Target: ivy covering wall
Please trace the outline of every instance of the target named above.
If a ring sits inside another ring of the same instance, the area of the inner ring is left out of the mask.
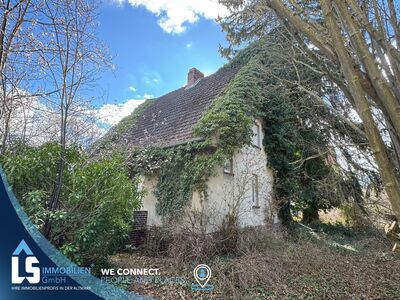
[[[240,147],[251,142],[251,128],[254,118],[262,116],[260,109],[262,102],[262,84],[263,80],[261,76],[262,72],[260,59],[256,56],[244,64],[233,80],[229,83],[224,92],[214,103],[214,105],[207,111],[194,128],[194,135],[204,137],[209,140],[213,138],[217,138],[217,146],[223,149],[226,154],[232,155],[235,150]],[[237,60],[231,63],[239,63]]]
[[[311,141],[317,142],[321,149],[327,144],[318,128],[301,124],[302,119],[306,122],[307,116],[303,115],[295,103],[296,97],[303,97],[304,94],[269,77],[265,71],[269,64],[268,47],[266,43],[260,41],[239,52],[233,60],[223,68],[241,67],[236,75],[228,84],[223,92],[193,128],[194,135],[204,140],[169,148],[151,147],[131,150],[130,163],[132,174],[140,173],[149,176],[155,176],[159,179],[154,192],[157,199],[156,210],[160,216],[177,219],[192,199],[194,191],[198,191],[203,198],[207,199],[207,180],[213,175],[218,165],[222,165],[224,160],[231,157],[237,149],[250,144],[252,135],[251,129],[254,118],[262,118],[265,124],[264,144],[268,158],[267,165],[275,171],[275,200],[281,219],[290,220],[290,208],[295,202],[298,209],[306,210],[311,207],[313,211],[330,206],[317,201],[318,197],[322,199],[328,198],[321,190],[318,183],[331,174],[322,156],[299,165],[294,163],[301,158],[312,155],[318,152],[312,145]],[[131,116],[123,120],[108,137],[112,139],[123,132],[124,125],[131,126],[133,122],[143,110],[138,110]]]
[[[182,215],[183,210],[192,198],[194,191],[198,191],[202,198],[207,199],[207,181],[214,173],[217,166],[222,164],[224,160],[232,156],[234,151],[251,142],[251,128],[254,117],[261,115],[257,108],[261,102],[261,83],[258,57],[255,57],[242,66],[234,78],[227,86],[223,92],[199,121],[194,128],[194,135],[205,139],[203,140],[165,149],[157,147],[151,147],[145,150],[139,149],[135,150],[131,160],[133,172],[138,172],[159,177],[154,193],[158,201],[156,207],[157,213],[164,217],[177,218]],[[236,60],[224,67],[231,68],[240,62]]]

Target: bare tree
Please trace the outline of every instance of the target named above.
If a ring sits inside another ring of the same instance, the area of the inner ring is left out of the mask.
[[[24,145],[37,146],[49,142],[57,142],[59,139],[59,123],[60,116],[59,111],[53,109],[41,101],[43,96],[33,96],[28,93],[20,93],[24,97],[14,99],[8,125],[9,130],[8,149],[15,142]],[[106,129],[101,127],[97,121],[96,110],[93,109],[91,103],[83,102],[85,103],[79,103],[70,108],[67,134],[66,135],[67,145],[80,145],[84,148],[88,148],[93,142],[105,133]]]
[[[48,208],[52,210],[58,208],[63,178],[65,159],[65,150],[68,140],[68,135],[72,129],[71,124],[71,119],[74,109],[81,107],[85,101],[84,93],[86,88],[90,88],[96,79],[100,69],[107,65],[103,46],[96,37],[96,1],[82,0],[58,0],[50,2],[46,1],[44,6],[40,9],[41,17],[37,20],[43,34],[43,47],[39,55],[40,62],[46,75],[46,90],[53,90],[57,92],[46,97],[47,103],[51,108],[59,114],[59,142],[61,148],[53,190],[48,203]],[[43,231],[48,238],[51,233],[50,221],[46,221]]]
[[[6,150],[10,131],[10,124],[13,111],[15,106],[22,102],[26,96],[22,87],[33,72],[29,69],[33,62],[31,54],[35,48],[31,19],[35,12],[37,3],[35,5],[29,0],[20,0],[16,1],[8,0],[0,2],[0,9],[1,13],[0,20],[0,118],[1,122],[0,131],[0,152],[2,153]]]
[[[286,35],[291,37],[298,47],[312,59],[314,68],[341,89],[362,122],[362,130],[367,138],[378,166],[387,193],[395,213],[400,219],[400,187],[398,169],[399,162],[400,120],[400,39],[398,11],[398,2],[391,0],[319,0],[307,1],[285,0],[257,0],[251,1],[221,0],[219,1],[231,8],[232,15],[222,21],[222,25],[233,46],[247,40],[255,39],[283,25],[286,29]],[[384,124],[390,136],[390,144],[386,143],[379,126]],[[383,122],[374,118],[374,112],[379,111],[384,118]]]

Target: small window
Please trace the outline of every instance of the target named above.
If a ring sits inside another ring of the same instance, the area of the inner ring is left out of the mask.
[[[230,159],[226,159],[223,166],[223,171],[224,173],[229,175],[233,175],[233,160],[231,157]]]
[[[255,173],[254,175],[253,173],[251,182],[252,186],[252,202],[253,208],[259,208],[259,182],[258,177]]]
[[[254,124],[252,128],[253,133],[252,140],[252,145],[260,148],[261,146],[260,127],[261,126],[257,123],[254,123]]]

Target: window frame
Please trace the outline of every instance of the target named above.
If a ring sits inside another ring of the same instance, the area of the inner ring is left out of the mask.
[[[252,208],[260,208],[259,201],[259,176],[256,174],[252,174],[251,182],[252,198]]]
[[[229,158],[224,161],[223,168],[223,173],[227,175],[234,176],[233,167],[233,158]],[[226,168],[226,163],[229,162],[229,168],[230,169]]]
[[[252,146],[257,147],[255,148],[261,149],[261,125],[256,121],[255,120],[253,126],[257,127],[256,128],[256,130],[255,135],[252,136]],[[253,140],[256,136],[256,143],[254,143],[254,140]],[[252,133],[254,134],[254,132]]]

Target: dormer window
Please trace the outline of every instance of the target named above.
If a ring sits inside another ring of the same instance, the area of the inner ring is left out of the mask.
[[[233,160],[231,157],[230,159],[226,159],[223,166],[223,170],[224,174],[230,175],[234,175],[233,170]]]
[[[261,148],[261,129],[259,123],[255,122],[253,125],[252,130],[253,135],[252,138],[252,145],[256,147]]]

